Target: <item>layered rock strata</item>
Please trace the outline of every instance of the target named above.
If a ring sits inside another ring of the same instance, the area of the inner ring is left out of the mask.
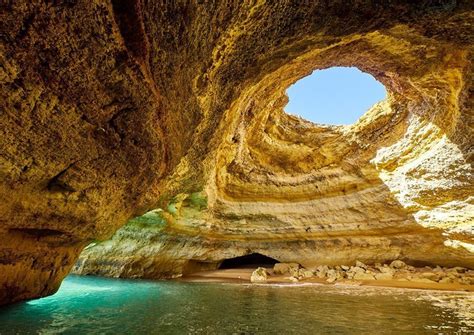
[[[259,251],[280,260],[310,265],[378,261],[399,258],[414,262],[473,267],[473,192],[472,149],[473,141],[472,56],[474,11],[472,1],[395,1],[388,4],[335,2],[247,1],[199,2],[85,1],[30,2],[25,0],[0,3],[0,274],[0,303],[47,295],[57,288],[85,245],[110,238],[128,220],[158,207],[164,215],[163,227],[124,227],[110,240],[89,248],[81,259],[85,274],[95,270],[110,275],[159,277],[183,273],[184,264],[207,263]],[[283,113],[286,87],[312,71],[332,66],[356,66],[382,81],[389,91],[389,99],[374,107],[352,127],[319,126]],[[206,200],[205,206],[192,204],[193,193]]]

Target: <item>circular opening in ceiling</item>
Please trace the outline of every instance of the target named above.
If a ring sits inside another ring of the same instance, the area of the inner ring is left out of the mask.
[[[314,123],[336,125],[347,125],[352,124],[358,120],[369,108],[386,97],[386,90],[384,86],[372,76],[354,67],[333,67],[327,69],[314,71],[312,74],[299,80],[287,89],[287,94],[289,98],[289,102],[285,108],[285,112],[289,114],[296,115]]]

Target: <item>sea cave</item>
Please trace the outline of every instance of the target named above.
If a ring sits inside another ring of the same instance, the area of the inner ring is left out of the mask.
[[[219,334],[318,333],[363,334],[372,333],[474,333],[474,268],[473,73],[474,7],[472,1],[391,1],[387,3],[334,1],[210,1],[82,0],[38,1],[17,0],[0,2],[0,333],[100,333]]]

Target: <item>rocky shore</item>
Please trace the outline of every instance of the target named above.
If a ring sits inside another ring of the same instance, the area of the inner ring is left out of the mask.
[[[321,265],[312,269],[307,269],[296,263],[276,263],[273,268],[260,267],[224,270],[207,271],[193,274],[179,279],[184,281],[229,282],[268,284],[286,283],[317,284],[337,284],[407,288],[424,289],[468,291],[474,292],[474,270],[461,267],[432,267],[428,266],[418,267],[409,265],[400,260],[395,260],[390,263],[384,264],[376,263],[371,266],[358,261],[352,266],[345,265],[333,266]]]
[[[407,264],[400,260],[395,260],[389,264],[383,264],[377,263],[373,265],[367,265],[357,260],[355,267],[344,265],[331,267],[326,265],[322,265],[312,270],[303,268],[297,263],[276,263],[271,274],[276,275],[288,275],[290,280],[296,282],[307,279],[314,278],[324,279],[326,282],[331,283],[344,280],[363,281],[374,280],[394,280],[433,284],[437,283],[446,284],[474,285],[474,270],[470,270],[462,267],[455,267],[451,268],[436,266],[438,267],[415,267]],[[253,273],[262,273],[261,267]],[[258,277],[252,275],[251,279]]]

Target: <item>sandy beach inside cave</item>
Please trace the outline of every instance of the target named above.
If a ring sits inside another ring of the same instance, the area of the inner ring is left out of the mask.
[[[301,285],[339,285],[362,286],[372,286],[397,288],[454,291],[474,292],[474,285],[463,285],[456,283],[431,283],[412,281],[405,279],[381,280],[350,280],[348,279],[340,280],[334,283],[328,283],[325,278],[320,278],[314,277],[301,279],[297,282],[292,281],[288,275],[275,275],[272,268],[266,268],[269,275],[266,283],[258,283],[257,285],[287,284],[296,286]],[[174,279],[178,281],[193,282],[237,283],[246,284],[250,284],[250,277],[255,268],[236,268],[232,269],[222,269],[199,272]]]

